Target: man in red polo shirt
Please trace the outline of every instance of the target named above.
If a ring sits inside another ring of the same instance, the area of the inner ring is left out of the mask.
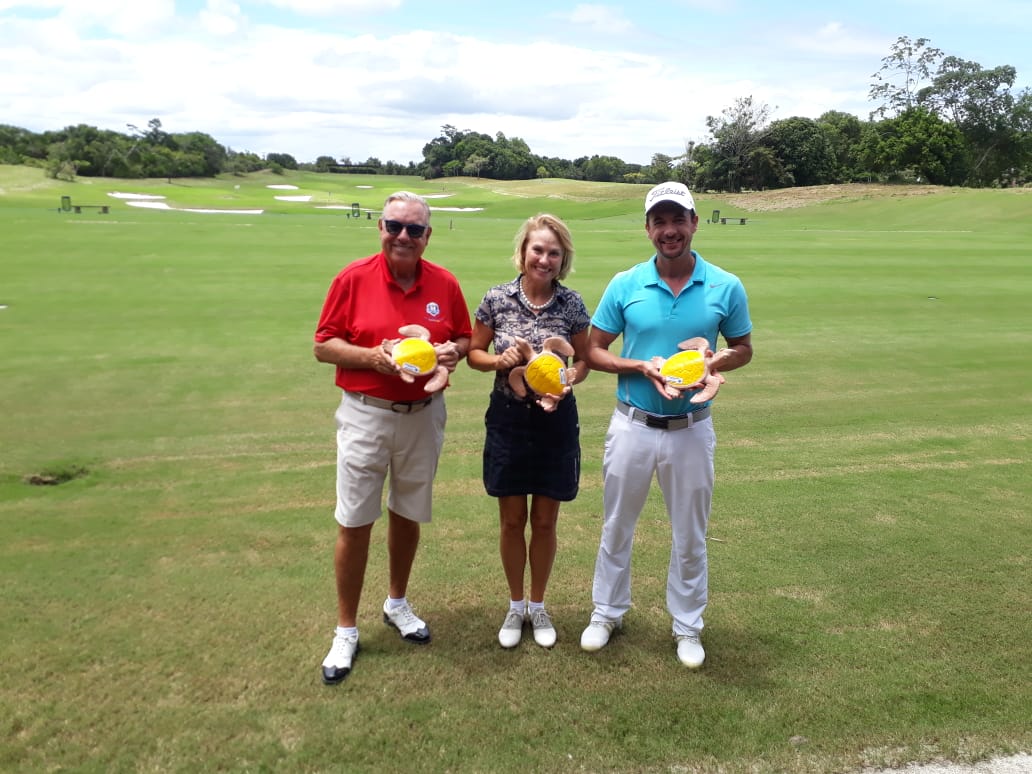
[[[382,617],[407,642],[422,644],[430,641],[428,625],[414,614],[405,595],[420,536],[420,525],[431,520],[432,487],[443,442],[446,414],[443,391],[429,394],[424,390],[429,375],[410,383],[400,379],[400,370],[383,343],[398,339],[401,325],[418,324],[429,330],[439,364],[452,371],[468,351],[472,331],[468,308],[454,274],[422,257],[431,235],[429,207],[423,198],[405,191],[389,195],[378,223],[382,252],[347,265],[331,283],[316,331],[314,353],[317,360],[336,365],[336,383],[344,392],[337,412],[337,500],[335,516],[339,526],[334,558],[338,604],[338,623],[332,645],[322,665],[323,683],[339,684],[349,673],[359,645],[357,617],[373,524],[380,516],[384,482],[389,482],[387,500],[388,522],[389,586]]]

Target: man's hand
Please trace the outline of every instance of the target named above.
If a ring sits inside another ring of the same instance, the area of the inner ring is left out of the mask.
[[[394,361],[391,352],[394,345],[398,343],[401,339],[384,339],[379,346],[370,348],[370,352],[372,360],[370,367],[377,372],[388,375],[400,375],[402,371],[401,367]]]
[[[640,372],[651,381],[658,392],[666,399],[671,399],[680,394],[671,395],[666,378],[660,373],[660,364],[653,360],[641,361]]]
[[[678,348],[683,351],[695,351],[701,355],[705,369],[701,378],[693,384],[672,384],[662,375],[661,371],[665,358],[655,356],[649,363],[653,367],[645,372],[653,382],[659,392],[667,399],[674,399],[686,392],[696,391],[689,401],[693,404],[705,403],[716,397],[720,387],[727,380],[716,370],[726,351],[715,355],[710,348],[708,340],[703,337],[694,337],[679,343]]]
[[[454,342],[450,341],[434,345],[438,365],[446,368],[449,372],[453,372],[461,358],[459,349]]]
[[[701,381],[687,388],[693,390],[698,389],[699,391],[690,399],[690,403],[695,404],[704,403],[711,400],[716,397],[721,385],[725,383],[726,379],[716,371],[712,371],[707,373]]]

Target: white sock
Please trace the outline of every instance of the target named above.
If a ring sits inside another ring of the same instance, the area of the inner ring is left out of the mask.
[[[358,631],[357,627],[347,627],[337,626],[335,631],[337,635],[343,637],[354,636],[358,636]]]
[[[535,602],[531,601],[529,604],[529,610],[531,611],[544,610],[544,605],[543,601],[541,602]]]
[[[390,610],[407,604],[406,597],[403,597],[399,599],[395,599],[389,596],[388,595],[387,602],[387,606]]]
[[[522,598],[521,600],[510,600],[510,609],[520,613],[525,613],[525,602]]]

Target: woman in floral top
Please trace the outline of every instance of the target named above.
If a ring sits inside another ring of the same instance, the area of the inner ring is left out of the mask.
[[[516,235],[513,262],[519,273],[515,280],[490,288],[476,311],[473,336],[467,359],[472,368],[496,374],[485,419],[486,437],[483,454],[483,476],[486,493],[498,499],[500,518],[500,555],[510,594],[510,608],[497,637],[504,648],[515,647],[521,640],[524,623],[531,623],[536,643],[549,649],[556,642],[556,632],[544,607],[544,596],[556,553],[556,528],[560,502],[572,500],[577,495],[580,471],[579,418],[571,387],[588,376],[586,356],[590,318],[580,294],[560,284],[572,268],[574,252],[569,228],[556,216],[541,214],[527,220]],[[516,336],[526,340],[539,353],[546,338],[555,336],[569,341],[574,349],[573,363],[566,368],[566,386],[556,402],[543,403],[530,390],[521,398],[509,384],[511,369],[525,363],[515,343]],[[530,564],[530,599],[525,603],[524,574]],[[529,547],[524,533],[528,519],[532,528]]]

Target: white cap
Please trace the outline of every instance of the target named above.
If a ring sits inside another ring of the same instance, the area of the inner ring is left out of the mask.
[[[667,201],[681,205],[686,210],[696,210],[692,195],[686,186],[681,183],[670,181],[658,185],[652,188],[645,197],[645,215],[657,204]]]

